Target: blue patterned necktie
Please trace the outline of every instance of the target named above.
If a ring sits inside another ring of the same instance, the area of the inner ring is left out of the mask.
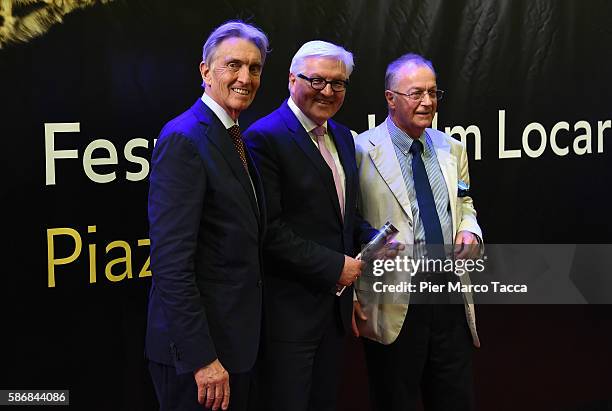
[[[411,165],[418,206],[421,220],[425,231],[425,240],[429,258],[444,258],[444,251],[443,246],[436,246],[432,247],[431,245],[444,245],[444,240],[441,225],[437,211],[433,194],[425,167],[421,155],[423,148],[422,142],[416,139],[412,143],[410,150],[412,157]]]

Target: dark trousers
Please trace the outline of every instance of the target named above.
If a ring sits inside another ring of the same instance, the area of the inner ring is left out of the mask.
[[[321,339],[315,341],[301,342],[269,341],[261,366],[261,375],[262,401],[258,409],[262,411],[335,411],[336,400],[339,376],[339,366],[342,359],[342,350],[344,343],[344,332],[339,323],[339,319],[331,318]]]
[[[426,411],[466,411],[473,410],[472,341],[465,315],[464,306],[459,304],[411,304],[397,340],[388,346],[366,339],[364,341],[372,406],[374,411],[402,411],[417,410],[419,391]]]
[[[149,369],[160,406],[160,411],[205,411],[209,409],[198,403],[197,398],[197,386],[194,378],[193,373],[188,373],[177,375],[174,367],[149,361]],[[246,373],[230,373],[230,396],[229,411],[244,411],[253,410],[252,406],[255,392],[253,376],[251,371]]]

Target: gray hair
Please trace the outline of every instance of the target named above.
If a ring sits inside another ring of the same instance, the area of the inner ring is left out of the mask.
[[[310,57],[334,58],[340,61],[344,64],[346,72],[346,76],[349,77],[353,70],[354,67],[353,54],[340,46],[327,42],[319,40],[315,40],[304,43],[293,57],[290,67],[290,73],[297,74],[303,69],[304,60]]]
[[[250,41],[260,50],[262,65],[265,61],[266,56],[269,51],[269,42],[265,33],[255,26],[245,23],[240,20],[231,20],[214,29],[207,39],[203,47],[203,51],[202,56],[203,62],[210,66],[218,46],[225,40],[229,38],[242,38]]]
[[[424,66],[430,69],[435,75],[436,73],[431,62],[420,55],[413,53],[409,53],[403,55],[392,62],[388,65],[385,76],[385,89],[392,90],[395,86],[397,79],[397,72],[406,65],[411,64],[418,66]]]

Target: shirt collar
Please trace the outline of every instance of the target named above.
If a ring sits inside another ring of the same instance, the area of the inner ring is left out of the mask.
[[[394,145],[406,154],[409,152],[414,140],[414,139],[407,134],[403,130],[396,126],[389,115],[386,120],[389,134]],[[432,143],[430,138],[425,129],[418,140],[424,145],[423,154],[428,155],[432,148]]]
[[[204,93],[201,99],[215,114],[223,124],[226,129],[228,129],[234,125],[238,125],[238,121],[234,122],[234,121],[226,111],[213,99],[208,95]]]
[[[311,132],[315,128],[318,126],[317,124],[304,114],[298,106],[297,106],[290,96],[288,100],[288,105],[291,110],[295,115],[300,123],[307,132]],[[327,120],[321,125],[326,128],[326,132],[329,133],[327,129]]]

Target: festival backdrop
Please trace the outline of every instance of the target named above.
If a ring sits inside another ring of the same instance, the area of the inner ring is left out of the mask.
[[[501,244],[608,244],[612,235],[610,216],[612,161],[612,6],[609,1],[359,0],[164,1],[160,0],[1,0],[0,5],[0,80],[1,100],[3,245],[1,389],[69,389],[72,408],[91,410],[150,410],[157,406],[143,354],[147,293],[151,278],[146,207],[150,154],[163,124],[189,107],[203,93],[198,68],[203,43],[212,29],[228,19],[241,18],[262,27],[272,42],[256,100],[240,119],[243,128],[280,105],[287,96],[287,78],[290,59],[304,41],[320,39],[338,43],[354,53],[356,65],[344,105],[335,118],[359,133],[385,119],[384,76],[387,63],[410,50],[428,57],[436,67],[439,88],[447,92],[439,104],[435,127],[466,141],[470,163],[471,189],[486,242]],[[572,273],[577,286],[590,304],[568,305],[480,305],[477,322],[483,347],[475,351],[475,397],[478,410],[602,409],[612,398],[612,317],[610,273],[595,267]],[[344,379],[339,393],[341,410],[368,410],[367,379],[360,342],[347,339]]]

